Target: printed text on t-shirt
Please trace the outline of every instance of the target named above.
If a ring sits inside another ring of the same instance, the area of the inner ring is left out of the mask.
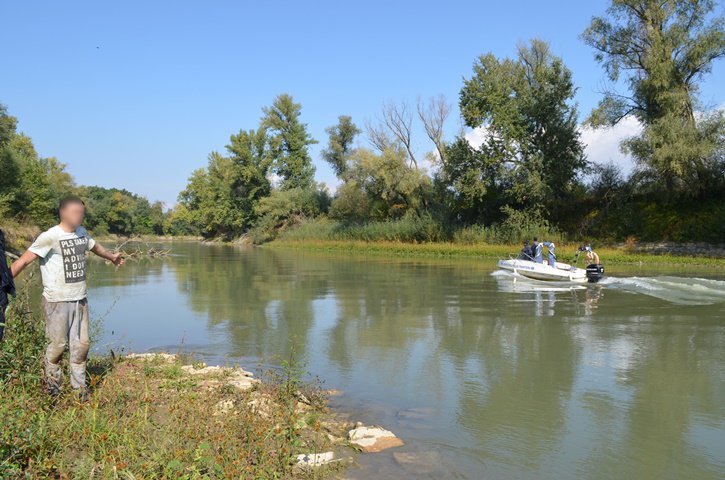
[[[75,283],[85,281],[86,277],[86,252],[88,240],[86,237],[60,240],[64,269],[65,283]]]

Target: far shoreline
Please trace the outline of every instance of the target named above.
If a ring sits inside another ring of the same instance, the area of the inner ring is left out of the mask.
[[[447,242],[413,243],[385,241],[329,240],[295,240],[277,239],[261,245],[265,248],[295,249],[312,251],[347,252],[375,255],[422,257],[476,258],[491,259],[507,258],[516,254],[521,249],[521,245],[491,244],[463,244]],[[725,268],[725,256],[707,256],[700,254],[657,253],[650,251],[639,251],[638,247],[612,246],[597,248],[595,243],[595,249],[605,264],[642,265],[701,266]],[[567,262],[572,259],[579,244],[566,243],[557,245],[557,254],[561,260]],[[681,251],[687,247],[677,243],[676,248]],[[696,248],[705,249],[701,244],[696,244]],[[641,248],[653,248],[649,245]]]

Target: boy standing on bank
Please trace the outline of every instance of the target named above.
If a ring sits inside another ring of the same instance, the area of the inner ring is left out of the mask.
[[[86,362],[89,349],[89,321],[86,279],[86,254],[90,251],[119,267],[124,261],[119,253],[112,253],[93,240],[82,226],[85,215],[85,205],[79,197],[71,196],[62,199],[59,205],[59,224],[42,233],[22,256],[11,265],[12,276],[17,277],[30,263],[39,258],[43,287],[43,305],[46,321],[46,332],[49,342],[45,355],[45,381],[48,393],[54,395],[59,394],[61,382],[60,361],[67,344],[69,348],[71,386],[83,401],[87,398],[86,381]]]

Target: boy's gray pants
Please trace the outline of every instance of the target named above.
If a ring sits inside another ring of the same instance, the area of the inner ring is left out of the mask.
[[[49,302],[43,299],[43,303],[46,319],[46,333],[50,342],[47,347],[45,357],[45,377],[49,386],[59,388],[61,383],[61,370],[60,361],[67,344],[70,354],[70,382],[73,389],[86,388],[86,361],[89,348],[89,324],[88,305],[86,299],[68,302]]]

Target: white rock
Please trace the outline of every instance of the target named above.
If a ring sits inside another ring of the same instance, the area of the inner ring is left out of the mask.
[[[125,358],[130,359],[153,360],[158,359],[169,362],[176,360],[176,355],[165,353],[150,352],[148,353],[132,353],[125,355]]]
[[[380,427],[359,426],[349,432],[349,437],[350,443],[359,447],[366,452],[378,452],[390,448],[404,445],[404,442],[398,438],[391,432]]]
[[[246,376],[238,376],[240,377],[235,377],[229,380],[228,383],[231,386],[239,390],[244,391],[251,389],[260,381]]]
[[[193,375],[206,375],[219,374],[224,372],[223,368],[218,366],[205,366],[201,368],[197,368],[193,365],[185,365],[181,366],[183,372]]]
[[[207,366],[206,364],[202,364],[203,366],[198,368],[194,365],[186,365],[180,366],[183,372],[193,375],[211,375],[228,374],[235,377],[253,377],[254,373],[246,371],[241,368],[237,367],[232,368],[219,366]]]
[[[334,454],[333,452],[323,452],[325,453],[313,454],[303,454],[297,455],[297,466],[310,466],[315,467],[327,464],[335,461]]]

